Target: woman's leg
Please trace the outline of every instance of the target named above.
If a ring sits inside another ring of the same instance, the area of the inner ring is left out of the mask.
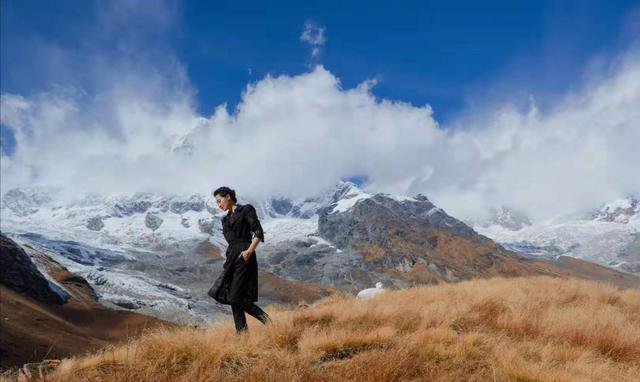
[[[245,313],[242,305],[238,304],[231,304],[232,311],[235,325],[237,333],[240,333],[247,330],[247,327]]]
[[[245,301],[242,305],[242,309],[252,316],[259,320],[261,322],[266,325],[269,322],[271,322],[269,315],[258,306],[254,303],[250,301]]]

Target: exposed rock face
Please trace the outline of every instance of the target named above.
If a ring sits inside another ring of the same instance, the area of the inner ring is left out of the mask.
[[[0,233],[0,270],[0,283],[17,292],[44,303],[64,304],[70,296],[62,290],[46,279],[22,248],[4,234]]]
[[[117,299],[112,301],[114,304],[126,309],[132,310],[139,309],[141,306],[137,303],[133,301],[122,299]]]
[[[636,218],[640,212],[640,200],[635,197],[629,197],[624,199],[620,199],[603,205],[597,210],[592,212],[592,219],[598,221],[610,222],[627,223],[635,216]]]
[[[319,211],[319,231],[320,235],[335,244],[338,248],[345,249],[349,248],[356,249],[363,243],[384,246],[389,240],[389,234],[394,233],[409,240],[409,231],[422,231],[433,228],[446,230],[452,233],[482,243],[491,240],[480,235],[464,223],[446,214],[442,209],[435,206],[425,197],[421,195],[414,200],[398,201],[380,194],[376,194],[372,197],[360,200],[350,209],[344,212],[333,212],[334,206],[325,207]],[[437,245],[435,236],[423,235],[416,244],[431,248]]]
[[[202,219],[198,219],[198,227],[200,231],[201,232],[206,233],[210,235],[214,235],[214,232],[217,226],[217,224],[215,220],[210,218],[200,218]]]
[[[521,254],[510,251],[458,220],[446,214],[442,209],[435,206],[423,195],[412,197],[394,197],[386,194],[364,195],[348,189],[346,195],[335,195],[339,201],[319,210],[318,229],[320,236],[338,248],[336,257],[342,259],[340,277],[331,280],[330,285],[339,286],[336,280],[349,282],[354,285],[374,281],[387,281],[398,288],[411,285],[458,281],[481,277],[550,274],[609,280],[617,276],[619,285],[630,286],[640,285],[639,279],[630,276],[626,277],[615,271],[610,272],[594,264],[578,261],[571,263],[543,258],[528,258]],[[330,264],[321,253],[322,245],[311,248],[318,255],[301,257],[297,254],[302,251],[296,247],[294,256],[286,251],[281,251],[282,260],[271,257],[272,261],[278,259],[282,264],[297,259],[293,266],[301,269],[313,267],[316,262],[325,265]],[[328,275],[326,270],[317,273]],[[274,264],[274,271],[278,271]]]
[[[278,198],[280,199],[274,199],[271,201],[271,205],[275,212],[279,213],[277,214],[285,215],[291,211],[293,206],[291,202],[287,199],[283,198]]]
[[[150,193],[137,193],[128,197],[120,197],[113,201],[108,209],[108,215],[114,217],[124,217],[147,212],[151,210],[165,212],[170,211],[177,214],[182,214],[189,211],[194,211],[199,212],[205,209],[205,200],[202,195],[194,194],[186,198],[181,198],[174,196],[165,196],[159,197]]]
[[[361,289],[371,284],[371,273],[363,270],[364,265],[360,254],[354,251],[345,251],[337,254],[335,248],[327,245],[312,245],[313,242],[301,241],[293,241],[289,242],[283,242],[271,248],[268,257],[259,265],[280,276],[295,280],[351,290]]]
[[[151,196],[147,194],[140,194],[142,193],[131,196],[133,197],[121,198],[119,199],[111,206],[110,213],[112,216],[119,217],[130,216],[136,213],[143,213],[147,211],[153,204],[150,198]]]
[[[164,220],[155,214],[151,213],[147,213],[145,217],[145,225],[149,228],[154,231],[158,229],[161,225],[163,221]]]
[[[170,209],[173,213],[180,214],[184,213],[188,211],[194,211],[199,212],[205,209],[205,202],[203,198],[199,195],[192,195],[186,200],[176,200],[172,201],[170,205]]]
[[[88,229],[95,231],[100,231],[104,226],[104,224],[101,217],[97,216],[95,217],[89,218],[86,225]]]

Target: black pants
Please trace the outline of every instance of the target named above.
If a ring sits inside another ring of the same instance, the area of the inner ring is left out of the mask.
[[[248,301],[236,304],[231,304],[232,311],[237,333],[240,333],[248,329],[246,321],[245,312],[249,314],[257,319],[261,322],[266,325],[271,320],[267,313],[265,312],[259,307],[255,303]]]

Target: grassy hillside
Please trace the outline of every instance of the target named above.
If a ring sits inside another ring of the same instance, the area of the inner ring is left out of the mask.
[[[293,311],[284,311],[273,305],[267,309],[274,319],[274,325],[265,327],[250,317],[250,333],[237,338],[231,320],[206,328],[158,329],[124,346],[108,348],[91,356],[65,360],[51,377],[55,381],[112,380],[125,381],[235,381],[258,380],[285,381],[333,381],[356,380],[380,381],[407,380],[458,381],[633,381],[640,375],[640,290],[618,288],[592,281],[535,276],[531,277],[484,279],[391,291],[370,300],[360,301],[351,296],[334,295]]]

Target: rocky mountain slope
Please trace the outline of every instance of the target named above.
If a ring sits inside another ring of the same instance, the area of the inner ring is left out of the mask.
[[[150,329],[161,326],[174,328],[174,324],[132,312],[109,309],[100,304],[92,287],[84,278],[71,272],[46,254],[28,247],[23,248],[0,232],[0,257],[2,261],[2,278],[0,282],[0,305],[2,332],[0,340],[0,351],[1,367],[16,366],[28,362],[39,361],[43,358],[57,358],[80,354],[130,339],[141,334],[145,328]]]
[[[426,196],[419,194],[412,197],[381,193],[369,194],[350,182],[339,182],[335,188],[311,197],[296,200],[276,199],[265,201],[239,200],[256,206],[267,238],[257,249],[261,273],[259,290],[262,304],[277,303],[292,305],[302,302],[308,303],[339,290],[354,292],[382,282],[388,288],[404,288],[412,285],[458,281],[487,276],[546,274],[583,277],[611,282],[623,286],[639,286],[638,278],[590,263],[561,256],[531,256],[526,253],[510,251],[433,204]],[[213,197],[197,194],[184,196],[145,194],[105,197],[91,195],[63,203],[58,201],[54,190],[10,190],[2,198],[2,226],[15,241],[41,251],[89,281],[103,304],[133,310],[176,322],[196,324],[214,322],[229,314],[228,307],[218,304],[205,293],[222,268],[225,243],[221,233],[220,220],[223,212],[214,207]]]

